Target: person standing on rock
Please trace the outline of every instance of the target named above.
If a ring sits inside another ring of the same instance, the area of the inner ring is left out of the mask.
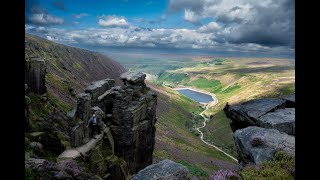
[[[95,114],[94,112],[91,118],[90,118],[88,122],[87,127],[90,126],[91,130],[91,136],[93,139],[96,131],[99,135],[100,133],[100,131],[98,126],[97,119]]]

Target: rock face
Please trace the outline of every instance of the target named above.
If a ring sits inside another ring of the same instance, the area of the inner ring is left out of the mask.
[[[260,117],[258,122],[260,127],[262,127],[276,129],[279,131],[284,132],[291,135],[295,135],[295,108],[287,108],[283,109],[280,109],[273,112],[268,113]]]
[[[127,173],[133,174],[151,164],[155,140],[155,132],[156,114],[157,96],[144,84],[145,74],[132,72],[123,74],[121,77],[125,85],[114,87],[114,80],[106,79],[94,82],[90,86],[86,88],[85,93],[78,94],[77,108],[69,113],[70,124],[75,124],[71,131],[71,145],[75,148],[67,150],[59,156],[58,161],[62,161],[68,159],[80,159],[84,157],[90,162],[90,169],[99,175],[104,176],[108,174],[113,174],[112,177],[117,178],[125,177]],[[94,111],[96,114],[97,120],[102,132],[96,139],[91,139],[90,135],[90,128],[86,127],[88,120]]]
[[[227,104],[224,109],[225,115],[233,121],[229,124],[234,132],[233,136],[239,157],[239,162],[242,167],[252,163],[255,164],[260,164],[265,161],[271,160],[274,154],[279,151],[282,151],[287,154],[294,156],[295,154],[295,94],[281,98],[270,98],[253,100],[240,104],[231,106]]]
[[[163,160],[155,164],[153,164],[140,171],[136,174],[132,176],[131,180],[185,180],[190,179],[190,175],[186,167],[180,164],[174,162],[170,160]]]
[[[126,161],[131,174],[138,172],[141,169],[152,163],[152,156],[155,140],[155,130],[156,114],[157,96],[146,87],[144,82],[145,74],[139,73],[124,73],[121,77],[126,85],[122,87],[118,87],[114,89],[114,98],[112,112],[111,130],[115,141],[115,152],[117,156],[121,157]],[[130,82],[129,86],[126,82]]]
[[[295,137],[282,133],[277,130],[264,128],[254,126],[250,126],[243,129],[239,129],[234,133],[233,138],[234,138],[238,154],[243,163],[247,164],[249,163],[260,164],[263,162],[271,159],[275,152],[282,151],[286,153],[295,156]]]
[[[46,67],[45,62],[43,59],[39,58],[34,58],[34,57],[25,60],[25,83],[30,89],[30,91],[39,94],[43,94],[47,92],[46,86],[45,85],[45,79]]]

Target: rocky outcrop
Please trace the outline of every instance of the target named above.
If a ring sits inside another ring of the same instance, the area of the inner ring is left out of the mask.
[[[91,104],[92,106],[96,106],[98,102],[98,97],[102,94],[106,92],[108,90],[112,88],[110,87],[114,87],[115,83],[116,82],[112,79],[103,79],[105,80],[101,80],[93,82],[85,89],[85,93],[89,93],[90,94],[92,99],[91,100]]]
[[[107,176],[116,179],[123,179],[129,174],[133,174],[151,164],[155,140],[155,131],[157,96],[144,84],[145,74],[130,72],[122,75],[121,77],[125,85],[114,87],[114,80],[108,79],[93,82],[90,86],[86,88],[85,93],[81,93],[77,95],[77,107],[68,113],[70,124],[75,124],[71,131],[71,144],[73,148],[65,151],[58,157],[58,162],[70,159],[79,160],[86,159],[90,171],[102,177]],[[89,136],[91,128],[87,128],[87,122],[94,111],[96,115],[98,123],[102,132],[93,139]]]
[[[294,156],[295,154],[295,137],[282,133],[277,130],[264,128],[253,126],[249,126],[249,127],[242,129],[236,131],[233,136],[239,157],[242,163],[247,164],[252,163],[256,164],[260,164],[265,161],[271,160],[273,156],[276,152],[281,151]]]
[[[283,108],[285,109],[280,109],[273,112],[268,113],[260,117],[258,122],[260,127],[263,127],[271,129],[276,129],[281,132],[283,132],[290,135],[295,135],[295,108]]]
[[[112,114],[111,129],[115,142],[115,152],[118,157],[122,157],[127,163],[130,173],[133,174],[152,163],[152,156],[155,140],[155,130],[157,97],[154,92],[149,91],[144,82],[146,75],[141,73],[126,73],[121,76],[121,78],[124,82],[125,86],[121,87],[117,87],[113,89],[114,95]]]
[[[25,84],[27,84],[31,92],[33,92],[39,94],[43,94],[47,92],[47,89],[45,83],[45,79],[46,67],[45,62],[43,59],[39,58],[36,58],[32,57],[34,58],[29,58],[25,60]]]
[[[240,167],[243,167],[249,164],[259,164],[272,159],[275,153],[281,151],[294,157],[295,153],[295,97],[294,94],[289,96],[281,98],[270,98],[253,100],[240,104],[231,106],[227,104],[224,109],[225,115],[233,121],[229,124],[234,132],[233,136],[239,157]]]
[[[237,105],[232,106],[226,105],[224,109],[226,116],[232,120],[230,125],[233,131],[250,126],[257,126],[267,128],[272,128],[291,135],[295,135],[295,108],[285,108],[288,106],[292,107],[292,104],[285,99],[269,98],[264,99],[259,99],[253,100]]]
[[[131,180],[184,180],[191,179],[189,172],[186,167],[178,163],[176,163],[170,160],[163,160],[155,164],[153,164],[147,167],[140,171],[136,174],[132,176]]]

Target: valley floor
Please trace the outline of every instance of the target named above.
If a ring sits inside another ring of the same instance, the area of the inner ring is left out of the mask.
[[[222,168],[227,169],[237,169],[237,163],[220,151],[205,144],[200,139],[198,134],[198,136],[189,129],[186,125],[188,122],[193,121],[194,116],[197,114],[199,115],[203,110],[201,105],[182,96],[177,92],[169,88],[148,83],[148,86],[158,94],[158,101],[157,114],[158,120],[156,124],[157,129],[156,132],[156,142],[154,154],[154,158],[155,162],[164,159],[170,159],[183,164],[187,166],[191,172],[199,177],[207,177],[214,171]]]

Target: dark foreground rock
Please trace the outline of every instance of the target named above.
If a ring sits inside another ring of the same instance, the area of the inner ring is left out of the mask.
[[[227,105],[224,109],[226,116],[232,120],[230,125],[233,131],[250,126],[258,126],[260,127],[276,129],[280,131],[291,135],[295,134],[295,108],[285,108],[288,107],[293,107],[292,103],[294,102],[294,97],[290,96],[285,99],[270,98],[253,100],[237,105],[231,106]]]
[[[159,162],[159,163],[148,166],[136,174],[132,176],[131,180],[185,180],[190,179],[190,175],[186,167],[178,163],[176,163],[170,160],[163,160]]]
[[[234,132],[233,136],[239,157],[240,167],[241,168],[250,164],[259,164],[272,159],[275,153],[280,151],[291,156],[295,156],[295,96],[293,93],[292,95],[280,98],[269,98],[252,100],[239,104],[231,106],[227,104],[224,109],[225,115],[233,121],[229,124]]]
[[[240,159],[240,163],[245,164],[253,163],[256,164],[260,164],[265,161],[271,160],[274,154],[279,151],[283,151],[283,152],[295,156],[295,137],[280,132],[274,129],[269,129],[253,126],[251,126],[246,128],[237,130],[233,136],[237,150]]]
[[[261,128],[262,127],[273,129],[277,129],[279,131],[284,132],[290,135],[295,135],[295,108],[286,108],[284,109],[280,109],[273,112],[271,112],[265,115],[261,116],[257,122]]]

